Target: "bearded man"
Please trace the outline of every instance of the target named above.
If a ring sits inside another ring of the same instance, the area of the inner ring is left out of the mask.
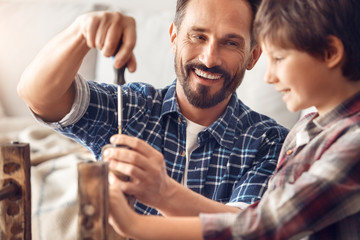
[[[175,18],[169,29],[172,50],[175,54],[175,68],[178,78],[166,88],[156,89],[147,83],[128,83],[122,87],[123,111],[122,134],[118,134],[117,89],[115,85],[88,81],[76,73],[82,60],[91,48],[97,48],[107,57],[115,55],[115,67],[126,65],[130,73],[136,70],[136,61],[132,52],[136,41],[135,19],[117,12],[93,12],[80,16],[67,28],[48,43],[24,72],[18,87],[19,94],[26,102],[38,120],[81,143],[93,152],[96,158],[108,161],[112,169],[128,176],[130,180],[122,184],[122,191],[137,198],[134,206],[137,212],[145,214],[161,214],[169,216],[196,215],[200,213],[235,212],[260,199],[275,168],[280,150],[288,131],[273,120],[250,109],[239,100],[235,92],[242,80],[246,70],[252,69],[262,52],[252,36],[252,24],[260,1],[240,0],[178,0]],[[109,143],[129,146],[126,148],[109,148],[102,153],[101,148]],[[121,48],[115,52],[121,40]]]

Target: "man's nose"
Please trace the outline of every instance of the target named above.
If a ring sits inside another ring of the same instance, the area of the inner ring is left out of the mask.
[[[222,61],[220,50],[216,43],[212,41],[211,41],[204,45],[203,47],[201,55],[200,54],[199,59],[206,67],[210,68],[221,65]]]

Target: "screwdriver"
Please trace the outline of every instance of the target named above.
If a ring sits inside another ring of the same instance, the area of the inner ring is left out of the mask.
[[[118,102],[118,133],[121,134],[122,132],[122,125],[123,115],[122,111],[123,105],[122,96],[121,91],[122,93],[122,88],[121,86],[126,83],[125,80],[125,76],[124,76],[126,65],[122,66],[124,67],[118,68],[117,69],[114,65],[114,70],[115,80],[114,78],[115,84],[119,85],[117,87],[118,94],[117,95],[118,99],[117,104]],[[120,41],[117,48],[114,53],[113,57],[113,59],[119,50],[122,44],[122,41]]]
[[[118,102],[118,133],[121,134],[122,132],[122,122],[123,118],[122,107],[123,107],[122,96],[121,91],[122,93],[122,85],[125,84],[125,79],[124,75],[125,69],[126,67],[124,66],[120,68],[116,68],[114,65],[115,78],[115,82],[118,86],[117,85],[118,96],[117,94],[118,98],[117,104]]]

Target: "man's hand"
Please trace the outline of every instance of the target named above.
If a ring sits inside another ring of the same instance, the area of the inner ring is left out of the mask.
[[[163,201],[169,200],[169,194],[171,194],[171,187],[174,182],[167,174],[164,159],[162,154],[145,142],[143,140],[125,135],[114,135],[111,139],[111,144],[118,144],[126,146],[130,148],[107,148],[104,152],[104,160],[109,162],[109,169],[112,171],[127,175],[130,179],[130,181],[124,181],[120,184],[122,191],[129,195],[133,195],[137,200],[147,205],[157,208],[162,205]]]
[[[102,12],[93,12],[85,14],[79,17],[76,22],[80,25],[80,30],[89,48],[96,48],[101,51],[104,56],[107,57],[115,56],[115,67],[119,68],[126,64],[130,73],[136,70],[136,62],[132,52],[136,42],[136,30],[135,32],[136,25],[135,20],[131,17],[123,15],[119,12]]]
[[[84,58],[91,48],[98,48],[106,56],[111,56],[115,55],[115,67],[119,68],[126,65],[130,72],[136,71],[136,62],[133,54],[136,38],[135,19],[125,16],[118,12],[91,12],[78,17],[70,26],[50,40],[41,50],[36,57],[25,70],[18,85],[18,93],[32,110],[36,114],[46,121],[51,122],[59,121],[69,112],[73,104],[75,97],[75,86],[73,82]],[[120,49],[116,51],[121,43]]]
[[[240,209],[225,205],[207,198],[183,186],[167,175],[166,168],[163,155],[144,141],[138,138],[125,135],[114,135],[110,140],[112,144],[124,145],[130,148],[117,147],[109,148],[104,151],[104,160],[109,162],[109,167],[110,171],[128,175],[130,181],[123,181],[117,178],[118,186],[125,194],[133,195],[137,200],[160,211],[163,215],[170,216],[196,216],[200,213],[236,212]]]

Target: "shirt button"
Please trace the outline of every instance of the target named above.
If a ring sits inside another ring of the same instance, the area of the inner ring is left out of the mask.
[[[178,117],[178,123],[180,124],[182,121],[180,117]]]
[[[186,154],[185,151],[182,151],[181,154],[182,157],[185,157]]]
[[[291,155],[293,152],[293,150],[287,150],[286,153],[287,156]]]

